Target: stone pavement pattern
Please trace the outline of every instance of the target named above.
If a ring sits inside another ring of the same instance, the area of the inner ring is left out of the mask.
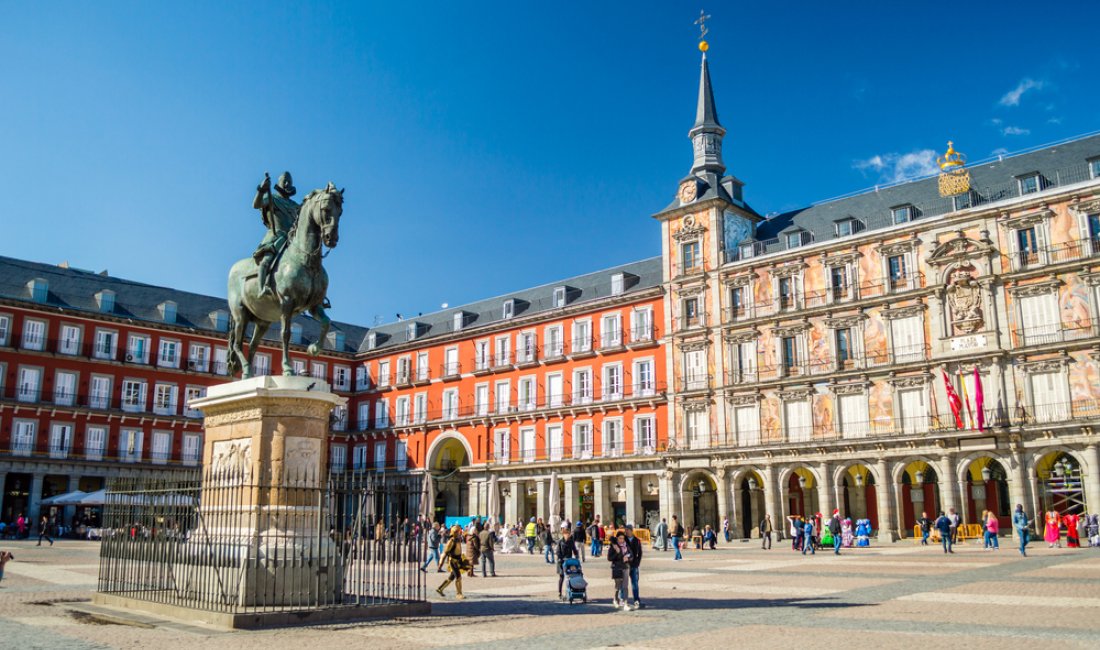
[[[642,596],[647,608],[629,613],[612,610],[610,571],[603,557],[585,563],[590,587],[590,603],[570,606],[556,601],[556,575],[539,555],[497,555],[498,578],[465,578],[467,601],[432,598],[434,615],[422,618],[253,632],[225,632],[184,624],[138,618],[129,625],[84,614],[96,581],[97,546],[90,542],[59,541],[54,547],[37,547],[31,542],[6,542],[0,546],[16,553],[0,586],[0,648],[155,648],[162,647],[266,649],[335,646],[383,648],[456,647],[513,644],[536,648],[667,648],[736,643],[740,648],[827,647],[834,643],[865,647],[919,647],[940,643],[950,647],[987,648],[1054,642],[1060,647],[1095,647],[1100,640],[1100,549],[1052,549],[1036,544],[1024,559],[1006,542],[998,552],[986,552],[972,544],[956,546],[957,554],[945,557],[939,546],[922,548],[910,543],[802,557],[780,544],[766,552],[751,544],[735,543],[715,551],[689,551],[682,562],[673,562],[670,553],[648,552],[642,567]],[[442,574],[427,574],[430,589],[437,585]]]

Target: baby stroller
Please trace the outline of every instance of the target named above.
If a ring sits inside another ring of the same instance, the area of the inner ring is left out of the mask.
[[[566,580],[566,595],[569,603],[572,604],[575,600],[580,600],[585,603],[587,602],[587,582],[583,576],[582,566],[579,560],[575,558],[567,558],[562,565]]]

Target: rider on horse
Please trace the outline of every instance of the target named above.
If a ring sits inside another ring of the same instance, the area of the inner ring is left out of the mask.
[[[271,193],[271,181],[267,174],[259,187],[253,202],[253,208],[261,210],[262,218],[268,231],[252,256],[258,265],[258,282],[261,288],[261,295],[274,295],[274,283],[269,277],[276,259],[286,245],[288,234],[297,221],[300,205],[290,199],[296,192],[290,172],[286,170],[279,178],[275,188],[275,193]]]

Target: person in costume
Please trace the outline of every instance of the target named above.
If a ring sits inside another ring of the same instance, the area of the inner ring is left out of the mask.
[[[821,548],[831,547],[834,546],[834,535],[828,522],[824,525],[819,525],[820,545]],[[838,511],[834,511],[834,516],[838,515]]]
[[[842,546],[845,548],[851,548],[854,544],[854,537],[852,524],[852,520],[846,517],[841,521],[842,537]]]
[[[871,533],[871,524],[869,519],[863,518],[858,520],[856,525],[857,545],[860,547],[868,547]]]
[[[1050,548],[1061,547],[1060,538],[1060,532],[1061,518],[1057,510],[1046,511],[1045,520],[1045,533],[1044,538]]]
[[[445,597],[444,590],[454,581],[456,591],[456,599],[461,600],[465,598],[462,592],[462,572],[469,569],[468,560],[463,554],[463,532],[461,527],[456,524],[451,528],[450,535],[444,550],[444,562],[449,574],[443,583],[436,590],[440,597]]]
[[[1080,542],[1078,528],[1080,521],[1080,517],[1076,514],[1072,513],[1068,513],[1061,518],[1066,528],[1067,548],[1080,548]]]

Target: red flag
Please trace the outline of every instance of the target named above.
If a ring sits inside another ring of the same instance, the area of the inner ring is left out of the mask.
[[[964,421],[967,429],[973,428],[974,424],[974,417],[971,408],[971,402],[969,392],[965,381],[965,377],[961,370],[959,370],[957,375],[960,383],[961,399],[965,408],[965,416]]]
[[[961,414],[962,403],[960,398],[954,389],[945,371],[943,371],[943,375],[947,396],[956,425],[956,429],[963,429],[964,426]]]
[[[985,431],[984,401],[984,397],[982,384],[979,372],[976,365],[974,371],[975,401],[976,416],[977,427],[979,431]]]

